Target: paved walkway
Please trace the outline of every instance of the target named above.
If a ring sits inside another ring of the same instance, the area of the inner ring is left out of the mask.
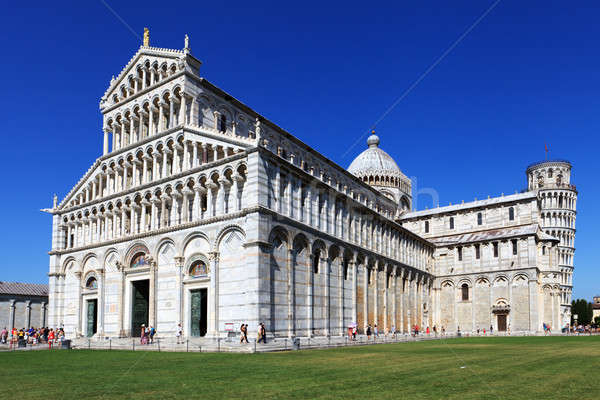
[[[113,339],[81,338],[71,340],[72,348],[77,349],[112,350],[155,351],[182,352],[226,352],[249,353],[313,349],[373,345],[389,343],[402,343],[455,338],[459,336],[452,334],[440,336],[422,334],[415,337],[407,334],[399,334],[386,336],[372,337],[369,341],[365,335],[358,335],[355,341],[346,336],[316,337],[299,337],[299,346],[295,349],[293,340],[288,338],[279,338],[268,340],[267,344],[257,343],[252,338],[249,343],[239,344],[239,337],[231,338],[191,338],[185,339],[179,344],[175,338],[156,338],[153,344],[141,345],[139,338],[117,338]],[[48,350],[47,343],[34,346],[29,345],[25,348],[10,349],[7,345],[0,345],[0,351],[11,351]],[[539,334],[514,334],[511,336],[543,336],[543,332]],[[484,335],[463,335],[462,338],[477,337],[484,337]],[[507,336],[503,334],[487,335],[485,337]],[[61,345],[55,345],[54,349],[59,349]],[[563,336],[563,334],[553,334],[553,336]]]

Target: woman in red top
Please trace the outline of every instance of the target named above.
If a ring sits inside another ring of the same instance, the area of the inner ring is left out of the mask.
[[[52,348],[52,344],[55,338],[55,334],[53,330],[54,329],[50,329],[50,330],[48,334],[48,341],[49,349],[51,349]]]

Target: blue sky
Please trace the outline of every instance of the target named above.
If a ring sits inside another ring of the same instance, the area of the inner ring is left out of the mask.
[[[550,146],[550,158],[566,158],[574,164],[572,181],[579,189],[574,285],[574,297],[590,298],[600,292],[594,240],[599,214],[594,198],[600,198],[597,161],[599,149],[600,103],[599,3],[590,1],[571,3],[560,1],[500,1],[397,105],[376,127],[382,146],[419,188],[435,188],[443,205],[514,192],[526,187],[525,169],[529,163],[544,159],[544,142]],[[354,2],[270,2],[129,2],[105,1],[140,36],[145,25],[150,28],[152,46],[182,48],[184,35],[189,34],[193,54],[204,62],[200,74],[346,168],[365,145],[364,135],[375,121],[492,5],[494,1]],[[52,218],[38,209],[50,206],[53,192],[62,198],[101,153],[102,139],[98,102],[113,75],[117,75],[140,45],[140,40],[101,1],[71,2],[33,2],[5,4],[0,26],[3,61],[0,65],[3,93],[0,100],[4,149],[0,164],[3,194],[0,200],[1,240],[0,280],[46,282]],[[427,197],[417,198],[418,208],[432,207]]]

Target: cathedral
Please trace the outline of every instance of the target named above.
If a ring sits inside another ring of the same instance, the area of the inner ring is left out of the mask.
[[[191,54],[187,36],[182,50],[151,47],[147,29],[142,45],[108,87],[99,104],[103,119],[103,151],[60,203],[55,196],[53,208],[43,210],[52,215],[52,240],[49,267],[48,326],[65,328],[67,337],[113,338],[139,336],[142,325],[155,327],[159,335],[174,336],[180,324],[186,337],[225,337],[246,322],[252,332],[263,321],[268,334],[280,337],[343,335],[354,325],[362,332],[369,323],[383,331],[408,332],[415,326],[466,332],[492,327],[498,332],[536,333],[546,324],[558,330],[570,321],[577,190],[570,182],[571,164],[566,161],[546,161],[530,165],[526,171],[527,189],[520,193],[425,210],[413,211],[411,182],[373,134],[367,139],[367,147],[346,170],[199,75],[201,62]]]

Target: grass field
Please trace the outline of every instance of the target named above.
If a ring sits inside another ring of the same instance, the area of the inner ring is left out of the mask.
[[[600,397],[600,337],[512,337],[508,338],[476,338],[318,350],[259,354],[169,353],[91,350],[8,352],[0,352],[0,399],[60,399],[235,398],[239,399],[300,398],[478,399],[591,399]]]

